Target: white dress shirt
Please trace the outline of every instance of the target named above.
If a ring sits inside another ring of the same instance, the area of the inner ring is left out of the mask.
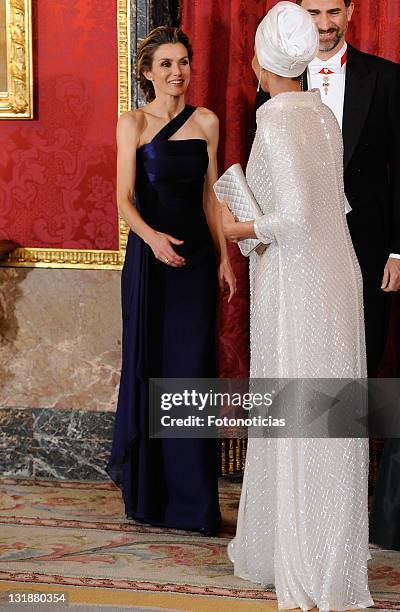
[[[341,49],[332,57],[326,61],[319,59],[318,57],[311,61],[308,67],[308,78],[309,88],[316,88],[320,89],[322,101],[329,106],[335,115],[340,127],[342,128],[345,87],[346,70],[347,48],[346,42]]]
[[[343,114],[345,90],[347,55],[347,43],[345,42],[342,48],[333,56],[326,61],[316,58],[309,63],[307,76],[308,78],[309,89],[319,88],[321,94],[321,99],[333,111],[341,129],[343,125]],[[400,254],[391,253],[390,257],[400,260]],[[349,212],[350,208],[346,207],[346,212]]]

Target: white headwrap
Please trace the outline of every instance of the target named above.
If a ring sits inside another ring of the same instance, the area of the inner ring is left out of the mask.
[[[261,67],[275,74],[285,77],[296,77],[302,74],[311,60],[315,58],[319,50],[319,35],[318,30],[310,14],[300,6],[292,2],[282,1],[275,5],[267,14],[258,26],[255,39],[256,54]]]

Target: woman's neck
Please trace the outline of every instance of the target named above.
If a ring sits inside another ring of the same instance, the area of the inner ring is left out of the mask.
[[[185,106],[185,100],[184,96],[170,96],[158,95],[151,103],[149,106],[151,106],[153,111],[157,116],[165,118],[167,120],[171,120],[183,110]]]
[[[288,92],[301,92],[300,81],[296,80],[290,78],[280,77],[279,76],[270,74],[269,77],[269,90],[271,97],[273,97],[281,93]]]

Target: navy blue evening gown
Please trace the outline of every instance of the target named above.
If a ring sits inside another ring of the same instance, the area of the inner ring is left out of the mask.
[[[183,245],[172,247],[187,260],[183,268],[174,268],[157,260],[148,246],[134,233],[130,231],[122,275],[123,359],[112,449],[106,471],[122,491],[127,517],[160,526],[197,530],[216,530],[220,523],[218,492],[218,456],[216,439],[148,439],[148,378],[198,378],[215,376],[215,327],[217,284],[216,262],[213,245],[203,208],[203,186],[208,164],[207,142],[200,139],[168,140],[187,120],[196,108],[187,106],[157,134],[154,139],[137,150],[135,203],[143,219],[153,228],[185,241]]]

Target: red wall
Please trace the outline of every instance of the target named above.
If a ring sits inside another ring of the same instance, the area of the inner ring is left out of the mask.
[[[115,129],[118,97],[117,28],[116,0],[33,0],[34,57],[35,77],[35,121],[0,120],[0,238],[8,238],[26,247],[41,247],[91,249],[118,249],[118,223],[115,199]]]

